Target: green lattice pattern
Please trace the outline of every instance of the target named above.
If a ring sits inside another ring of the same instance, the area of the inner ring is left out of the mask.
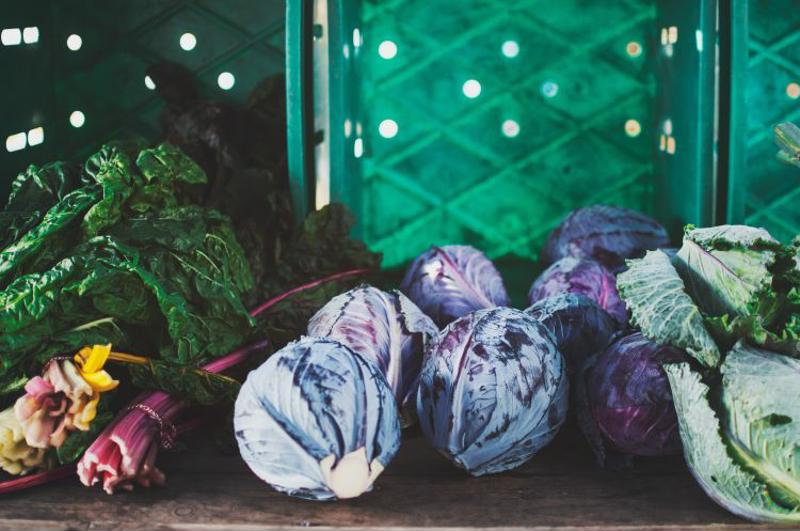
[[[456,7],[448,0],[369,0],[364,4],[365,73],[363,86],[367,151],[364,176],[364,236],[370,245],[385,253],[385,266],[401,264],[431,244],[470,242],[495,257],[512,254],[525,259],[536,259],[544,237],[568,211],[582,205],[600,202],[624,205],[650,212],[653,205],[653,82],[651,69],[655,50],[655,7],[651,0],[629,0],[610,3],[590,0],[530,1],[465,0]],[[400,127],[394,139],[381,138],[377,129],[384,119],[394,119]],[[378,57],[379,44],[386,39],[397,43],[398,55],[389,61]],[[471,100],[462,93],[463,83],[470,78],[481,82],[481,95]],[[501,124],[508,119],[519,123],[519,135],[510,139],[501,132]],[[631,118],[642,124],[640,136],[627,137],[624,123]],[[509,40],[519,43],[519,55],[505,58],[500,47]],[[632,57],[625,48],[632,42],[642,45],[642,55]]]
[[[788,240],[800,231],[800,171],[775,159],[776,148],[772,139],[772,126],[785,120],[800,123],[800,100],[789,96],[787,89],[791,83],[800,83],[800,19],[797,2],[792,0],[749,0],[749,65],[746,101],[748,121],[747,135],[745,213],[747,223],[766,227],[778,238]]]
[[[32,6],[9,7],[18,25],[40,26],[40,42],[29,50],[8,48],[0,50],[26,83],[20,85],[8,84],[0,90],[5,105],[14,105],[14,120],[6,120],[3,125],[14,130],[23,130],[35,124],[45,128],[45,141],[41,146],[10,154],[0,153],[2,195],[7,192],[7,184],[14,174],[29,163],[61,158],[81,158],[105,140],[135,133],[155,140],[159,134],[160,99],[145,86],[145,71],[150,64],[165,60],[181,63],[196,73],[210,97],[242,101],[259,81],[284,69],[284,24],[285,6],[283,0],[236,0],[232,2],[213,0],[40,0]],[[235,85],[227,92],[217,87],[217,76],[224,71],[235,75]],[[184,51],[179,44],[180,35],[191,32],[198,42],[192,51]],[[69,124],[69,115],[76,109],[85,114],[85,125],[77,130]],[[80,35],[83,44],[78,51],[69,51],[65,42],[70,34]]]

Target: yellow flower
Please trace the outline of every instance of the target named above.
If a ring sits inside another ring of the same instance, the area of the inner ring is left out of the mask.
[[[91,347],[84,347],[74,356],[74,360],[79,369],[81,376],[92,388],[95,392],[100,393],[112,390],[118,386],[119,382],[113,379],[106,371],[102,370],[111,353],[111,344],[106,345],[95,345]]]
[[[0,468],[9,474],[18,475],[26,473],[35,468],[44,467],[46,449],[31,448],[26,442],[23,427],[15,415],[13,407],[0,412]]]

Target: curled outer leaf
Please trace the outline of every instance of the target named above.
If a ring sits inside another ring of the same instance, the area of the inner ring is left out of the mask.
[[[614,319],[594,301],[582,295],[568,293],[545,298],[535,303],[524,311],[540,322],[552,333],[559,351],[564,355],[569,373],[572,374],[579,370],[587,358],[605,349],[618,327]]]
[[[678,418],[685,459],[693,475],[705,492],[717,503],[734,514],[751,520],[792,523],[800,522],[800,509],[787,506],[774,496],[769,487],[752,472],[733,459],[723,438],[719,419],[709,403],[709,387],[703,383],[699,374],[691,369],[688,363],[666,364],[664,368],[669,379]]]
[[[646,251],[670,245],[666,229],[655,220],[641,213],[625,208],[603,205],[594,205],[573,211],[550,235],[543,249],[541,258],[544,265],[548,265],[566,256],[595,259],[616,274],[625,269],[625,259],[641,257]]]
[[[508,296],[500,274],[489,259],[481,252],[471,246],[459,245],[449,245],[441,247],[434,246],[429,250],[421,255],[410,265],[401,284],[401,290],[424,312],[430,316],[441,327],[462,316],[476,310],[508,305]]]
[[[501,472],[520,466],[552,440],[565,420],[567,408],[568,381],[563,357],[555,347],[552,336],[544,326],[530,316],[518,310],[503,307],[473,312],[455,321],[444,329],[426,357],[420,379],[417,408],[420,425],[427,440],[453,463],[475,476]]]
[[[567,256],[550,265],[534,282],[529,291],[528,298],[531,305],[544,298],[565,293],[573,293],[587,297],[592,300],[616,320],[621,328],[625,328],[628,321],[628,314],[624,303],[620,298],[617,290],[615,275],[598,262],[590,259],[583,259]]]
[[[684,238],[683,245],[672,263],[685,282],[687,291],[705,313],[712,316],[761,314],[769,318],[781,301],[773,289],[773,268],[782,246],[763,229],[739,225],[724,225],[699,229],[688,227]]]
[[[800,383],[800,360],[751,346],[744,342],[739,342],[728,355],[722,365],[721,372],[723,377],[721,402],[724,409],[723,430],[729,446],[735,453],[735,457],[769,486],[770,494],[786,506],[800,511]]]
[[[385,292],[368,285],[363,285],[333,298],[313,316],[308,325],[308,335],[314,337],[327,337],[338,341],[347,346],[367,360],[377,365],[394,391],[398,404],[405,407],[411,399],[414,408],[418,381],[425,349],[438,334],[436,324],[399,291]]]
[[[329,339],[304,337],[280,350],[249,375],[240,392],[235,405],[234,427],[241,455],[254,473],[279,491],[300,498],[321,500],[351,498],[370,490],[373,482],[395,455],[400,445],[400,429],[397,406],[390,389],[377,367],[340,343]]]
[[[633,323],[638,326],[646,337],[660,344],[667,344],[684,349],[704,365],[715,368],[720,362],[720,353],[718,347],[705,327],[699,310],[691,298],[685,291],[684,283],[664,252],[657,250],[648,252],[643,259],[629,261],[629,269],[617,276],[617,286],[631,313]]]

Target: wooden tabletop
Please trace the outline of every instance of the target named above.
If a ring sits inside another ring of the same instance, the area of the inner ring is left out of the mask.
[[[159,459],[168,477],[168,486],[109,496],[98,489],[83,488],[76,480],[68,480],[0,498],[0,529],[113,530],[244,530],[279,529],[305,526],[367,529],[412,528],[508,528],[546,530],[700,529],[705,530],[754,529],[754,525],[739,519],[718,508],[694,483],[680,457],[640,461],[634,468],[615,473],[599,469],[582,443],[566,433],[526,465],[509,473],[476,479],[464,475],[431,450],[418,434],[407,435],[398,457],[378,480],[374,490],[356,500],[341,502],[311,502],[292,499],[277,493],[252,475],[237,455],[224,455],[212,445],[202,443],[208,437],[195,433],[188,449],[180,453],[164,452]]]

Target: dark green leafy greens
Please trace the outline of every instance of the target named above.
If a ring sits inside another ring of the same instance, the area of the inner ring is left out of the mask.
[[[61,170],[60,187],[39,185],[53,181],[54,165],[29,169],[18,178],[5,212],[26,220],[39,220],[0,251],[0,381],[4,390],[17,390],[16,383],[54,355],[72,353],[85,344],[112,342],[116,348],[126,349],[179,366],[193,366],[224,353],[241,344],[253,332],[254,324],[241,299],[254,285],[246,259],[227,217],[214,210],[191,203],[186,189],[203,185],[206,177],[197,165],[178,149],[166,143],[147,150],[135,143],[106,145],[86,162],[82,170]],[[41,201],[31,203],[33,210],[26,216],[19,211],[24,190]]]

